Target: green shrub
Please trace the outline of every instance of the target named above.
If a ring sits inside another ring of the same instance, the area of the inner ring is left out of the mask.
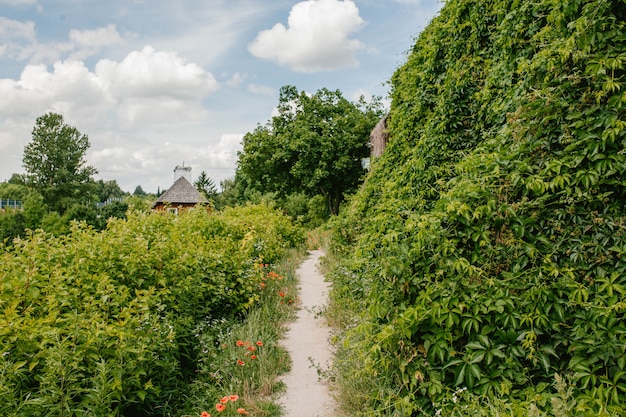
[[[169,415],[182,400],[182,392],[196,372],[200,350],[195,330],[199,324],[208,320],[229,320],[244,314],[259,298],[259,283],[263,277],[257,265],[264,259],[275,259],[291,246],[303,242],[303,233],[278,212],[265,206],[251,206],[213,215],[200,208],[178,215],[133,212],[127,220],[113,219],[104,231],[98,232],[84,223],[73,223],[70,233],[61,237],[54,237],[40,230],[10,246],[2,247],[0,260],[0,414],[17,416],[48,415]]]

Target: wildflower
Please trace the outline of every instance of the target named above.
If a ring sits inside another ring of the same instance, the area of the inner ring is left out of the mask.
[[[244,342],[240,340],[237,340],[236,345],[240,347],[244,345]]]
[[[257,359],[257,356],[256,355],[252,355],[251,354],[250,359],[253,360]]]
[[[241,366],[244,366],[245,364],[246,363],[241,360],[237,360],[237,364]]]
[[[261,288],[265,288],[266,286],[267,285],[263,282],[261,282],[260,285]]]
[[[215,405],[217,411],[221,413],[222,412],[224,411],[226,407],[225,405],[221,403],[217,403],[216,406]]]
[[[281,291],[279,291],[279,296],[281,297],[285,297],[285,293]]]
[[[222,404],[226,404],[229,400],[229,398],[225,396],[221,398],[220,401]]]
[[[230,395],[229,398],[230,401],[233,402],[237,401],[239,398],[239,396],[235,394],[234,395]]]
[[[262,341],[258,341],[257,340],[256,345],[260,347],[263,346],[263,342]]]
[[[257,349],[253,346],[249,346],[247,349],[251,352],[255,351]]]
[[[237,411],[237,413],[245,415],[246,415],[250,414],[243,408],[238,408]]]
[[[200,417],[211,417],[211,416],[208,412],[204,411],[202,412]]]

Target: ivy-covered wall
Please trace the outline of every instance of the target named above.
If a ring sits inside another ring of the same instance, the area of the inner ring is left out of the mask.
[[[570,395],[581,415],[626,414],[626,302],[626,123],[625,119],[626,3],[622,0],[450,0],[417,40],[407,60],[392,77],[392,106],[389,118],[390,141],[384,155],[373,162],[370,177],[335,224],[334,250],[343,260],[334,266],[334,297],[360,312],[344,335],[343,360],[337,367],[364,389],[359,400],[380,415],[432,415],[443,410],[457,412],[480,396],[491,404],[501,400],[513,415],[527,415],[530,408],[550,411],[555,373],[572,384]],[[457,402],[459,392],[466,393],[466,403]]]

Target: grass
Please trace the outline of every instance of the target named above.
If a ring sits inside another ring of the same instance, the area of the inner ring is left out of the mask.
[[[201,416],[203,412],[223,416],[248,414],[260,417],[279,417],[282,411],[276,401],[285,388],[277,378],[290,369],[291,364],[288,352],[280,343],[286,329],[286,324],[295,317],[297,301],[297,280],[295,272],[307,253],[303,250],[291,250],[279,264],[262,266],[260,272],[265,278],[260,289],[260,298],[243,319],[235,321],[207,322],[198,328],[196,334],[202,353],[196,378],[190,385],[184,407],[181,411],[182,416]],[[231,396],[238,399],[233,402],[226,399]],[[227,402],[220,402],[221,398]]]

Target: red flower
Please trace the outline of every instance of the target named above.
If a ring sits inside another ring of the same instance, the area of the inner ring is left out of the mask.
[[[217,411],[221,413],[222,412],[224,411],[226,407],[225,405],[221,403],[217,403],[216,406],[215,405]]]
[[[244,345],[244,342],[240,340],[237,340],[236,345],[241,347],[242,346]]]
[[[226,404],[229,400],[229,398],[225,396],[221,398],[220,401],[222,404]]]
[[[229,398],[231,402],[237,401],[239,398],[239,396],[235,394],[234,395],[230,395]]]
[[[246,363],[241,360],[238,360],[237,363],[238,365],[242,366],[246,365],[244,364]]]
[[[284,297],[285,295],[286,294],[281,291],[279,293],[280,298],[281,297]]]
[[[254,351],[257,349],[253,346],[249,346],[247,349],[252,352],[253,351]]]
[[[253,360],[257,359],[257,356],[256,355],[252,355],[251,354],[250,359]]]
[[[256,345],[260,347],[263,346],[263,342],[262,341],[258,341],[257,340]]]
[[[250,414],[243,408],[238,408],[237,411],[237,413],[245,415],[246,415]]]
[[[208,412],[204,411],[201,413],[201,417],[211,417],[211,416]]]

